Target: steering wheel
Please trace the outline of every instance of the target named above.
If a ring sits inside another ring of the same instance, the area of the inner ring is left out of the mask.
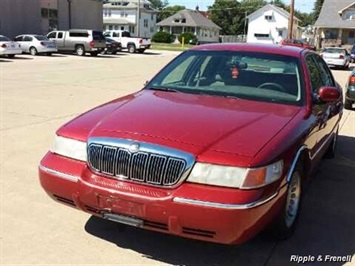
[[[270,82],[266,82],[268,83],[264,83],[258,86],[258,88],[266,88],[270,87],[270,89],[277,90],[277,91],[286,92],[285,88],[279,84]]]

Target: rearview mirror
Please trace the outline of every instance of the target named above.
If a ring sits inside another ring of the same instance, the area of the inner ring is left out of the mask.
[[[336,87],[321,87],[319,91],[318,99],[324,102],[334,102],[338,100],[339,100],[341,91]]]

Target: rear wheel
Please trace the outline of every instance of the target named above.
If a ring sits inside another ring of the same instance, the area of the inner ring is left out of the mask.
[[[127,48],[128,48],[128,52],[131,53],[135,53],[136,49],[135,45],[133,44],[129,44]]]
[[[145,49],[139,49],[138,52],[140,53],[144,53]]]
[[[294,232],[299,215],[303,195],[302,190],[302,177],[303,173],[302,169],[299,165],[294,171],[289,182],[287,189],[286,196],[286,200],[283,208],[281,212],[272,226],[270,233],[271,233],[273,238],[275,238],[279,240],[283,240],[289,238],[292,234]]]
[[[344,108],[349,110],[352,109],[352,101],[347,99],[345,99],[344,106]]]
[[[84,46],[80,45],[77,45],[75,49],[76,54],[79,56],[84,56],[85,54],[85,50]]]
[[[30,47],[29,51],[32,56],[38,55],[36,54],[38,53],[36,48],[34,47]]]
[[[91,52],[90,55],[93,56],[97,56],[98,54],[98,52]]]

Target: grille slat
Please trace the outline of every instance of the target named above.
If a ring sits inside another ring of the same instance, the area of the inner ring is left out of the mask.
[[[183,159],[170,156],[143,151],[131,152],[125,148],[99,144],[95,143],[91,143],[88,147],[88,163],[91,168],[97,172],[107,175],[119,178],[125,178],[137,182],[160,186],[172,186],[178,183],[186,169],[186,161]]]

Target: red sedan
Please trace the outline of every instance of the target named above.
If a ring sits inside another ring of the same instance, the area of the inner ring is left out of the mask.
[[[307,49],[274,45],[240,44],[211,44],[198,46],[179,55],[156,75],[142,90],[90,110],[62,126],[56,133],[53,147],[40,162],[39,175],[42,188],[56,201],[103,218],[138,227],[195,239],[230,244],[245,242],[268,226],[276,237],[283,238],[290,236],[295,227],[301,206],[304,186],[321,158],[334,156],[339,125],[343,109],[341,91],[326,64],[320,56]]]

